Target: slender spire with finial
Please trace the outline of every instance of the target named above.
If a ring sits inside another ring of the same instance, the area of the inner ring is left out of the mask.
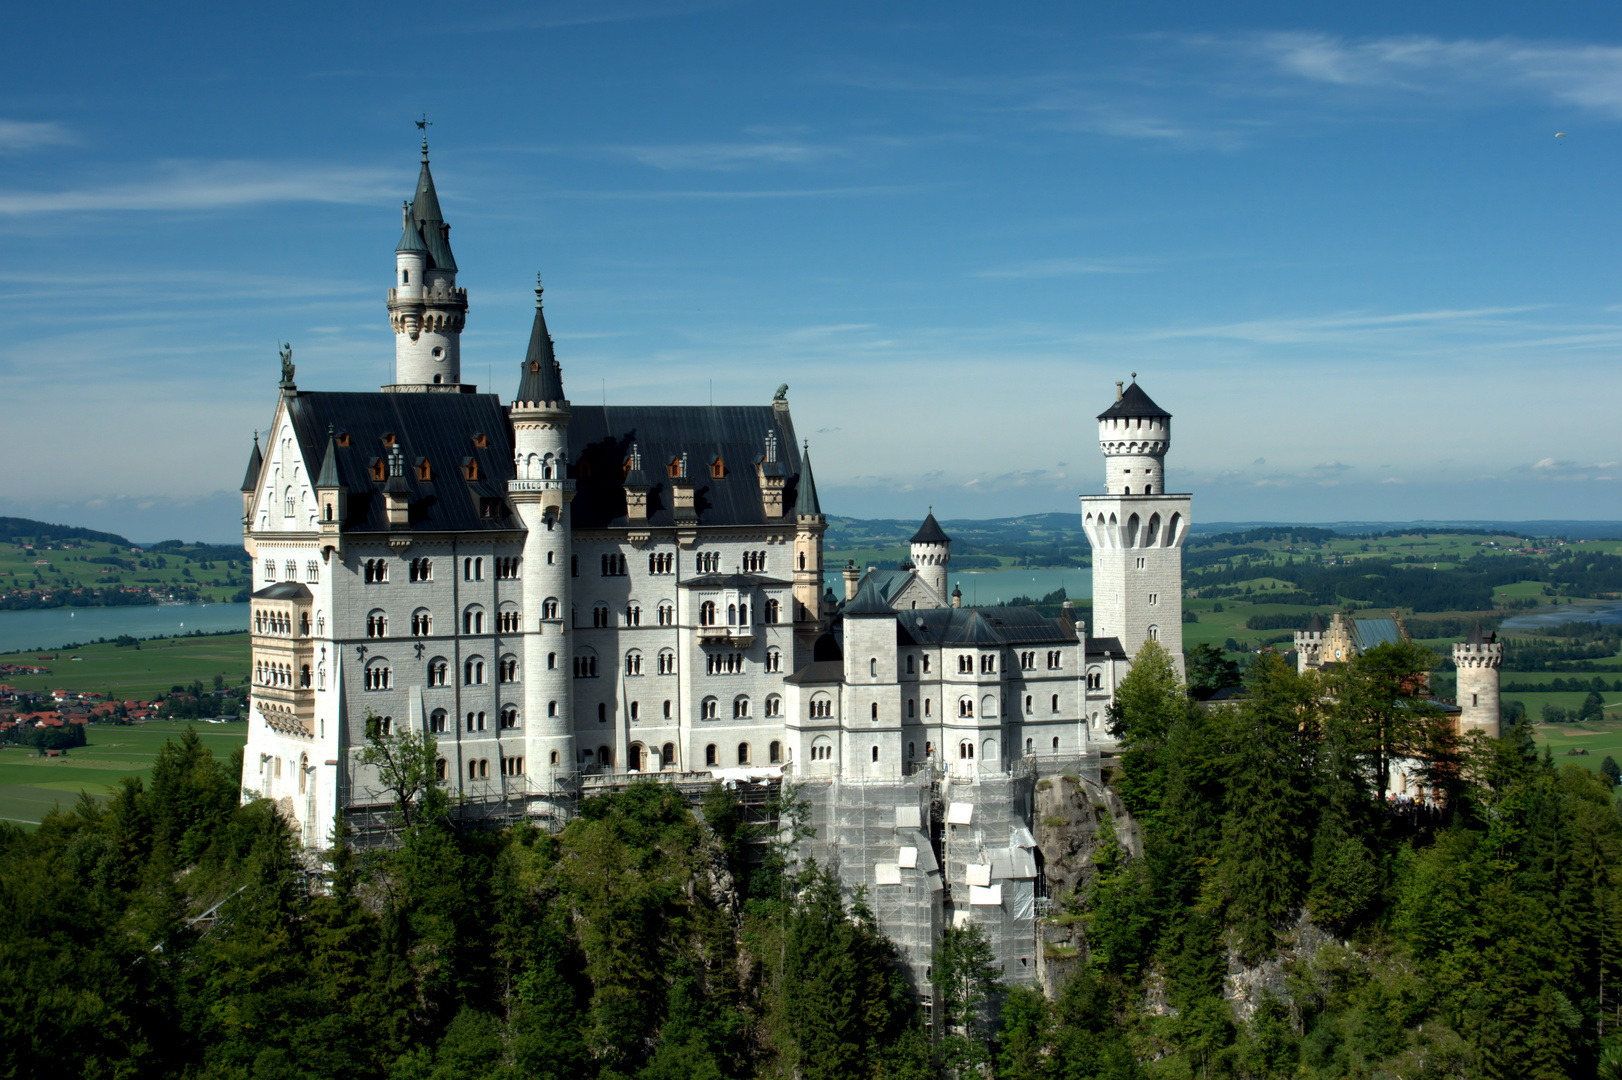
[[[795,511],[796,516],[821,516],[822,512],[816,490],[809,455],[808,439],[803,445],[802,460],[802,469],[797,489]]]
[[[421,118],[415,122],[417,126],[422,133],[422,162],[427,163],[429,159],[429,152],[428,141],[426,133],[426,127],[432,126],[432,122],[426,120],[426,113],[423,113]]]
[[[555,347],[546,324],[543,307],[543,286],[538,272],[535,285],[536,308],[529,345],[522,367],[520,384],[516,400],[523,402],[559,401],[564,399],[560,368],[555,355]]]

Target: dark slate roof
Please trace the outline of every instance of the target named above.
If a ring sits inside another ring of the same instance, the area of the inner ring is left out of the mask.
[[[1089,657],[1096,656],[1125,659],[1126,655],[1124,648],[1117,637],[1089,637],[1085,644],[1085,654]]]
[[[515,400],[521,402],[561,401],[565,398],[561,380],[561,370],[555,356],[555,347],[548,330],[541,301],[542,289],[536,287],[536,308],[527,352],[522,365],[520,382]]]
[[[807,665],[786,678],[785,682],[797,684],[797,685],[839,683],[843,678],[843,663],[840,659],[831,661],[815,661]]]
[[[1045,617],[1031,607],[994,606],[974,608],[943,608],[908,610],[893,613],[898,625],[898,643],[902,645],[944,645],[963,644],[988,645],[1075,642],[1074,626],[1065,626],[1060,619]]]
[[[776,430],[780,446],[797,459],[790,463],[797,474],[801,470],[790,418],[769,406],[590,406],[575,404],[569,427],[570,457],[577,489],[569,511],[575,529],[627,527],[624,485],[625,466],[633,443],[638,447],[650,486],[647,496],[647,525],[668,528],[675,524],[667,465],[687,452],[699,526],[775,525],[788,519],[767,519],[756,466],[766,432]],[[724,477],[714,478],[705,464],[718,454],[724,463]],[[794,496],[785,492],[785,504]]]
[[[411,469],[405,478],[411,495],[409,522],[413,529],[469,531],[522,528],[505,502],[506,484],[513,474],[513,455],[507,419],[496,396],[487,394],[427,393],[353,393],[301,392],[286,401],[305,462],[321,460],[330,424],[340,438],[348,435],[348,446],[334,445],[334,471],[340,484],[349,490],[342,531],[388,531],[384,489],[388,479],[373,482],[369,466],[374,459],[386,462],[390,453],[381,440],[385,434],[394,435],[404,457],[412,462],[426,458],[433,478],[422,482]],[[469,459],[478,465],[480,480],[465,480],[462,464]],[[486,447],[475,446],[476,435],[485,435]]]
[[[1320,614],[1314,612],[1305,630],[1310,633],[1322,634],[1326,632],[1327,628]]]
[[[413,222],[407,221],[403,228],[402,236],[395,250],[397,254],[401,253],[420,252],[426,255],[429,251],[418,230],[418,226]]]
[[[820,516],[822,513],[813,478],[808,449],[804,452],[802,470],[794,506],[795,516]]]
[[[1134,380],[1122,393],[1121,398],[1098,416],[1099,420],[1119,418],[1170,418],[1170,414],[1155,404]]]
[[[303,584],[294,582],[280,582],[265,587],[251,594],[254,599],[277,600],[289,600],[310,599],[312,595],[311,591]]]
[[[863,582],[855,596],[842,607],[842,614],[849,616],[894,616],[896,612],[884,595],[874,575],[870,574]]]
[[[335,431],[334,426],[329,424],[328,431],[328,439],[322,463],[315,486],[319,489],[324,488],[330,489],[340,487],[341,483],[337,468],[337,448],[335,444]]]
[[[1485,632],[1481,621],[1476,621],[1466,639],[1466,644],[1473,645],[1492,643],[1496,641],[1496,632],[1489,634]]]
[[[245,492],[251,492],[256,490],[258,485],[260,472],[262,471],[263,459],[256,434],[248,465],[241,490]]]
[[[950,539],[941,528],[931,510],[918,531],[911,539],[910,544],[950,544]]]
[[[425,150],[415,194],[411,206],[411,216],[429,253],[428,266],[455,273],[457,269],[450,247],[442,213]]]
[[[1361,653],[1383,644],[1399,642],[1404,639],[1396,620],[1389,619],[1352,619],[1352,633],[1355,644]]]
[[[748,573],[713,573],[701,575],[682,581],[678,587],[712,589],[766,587],[787,587],[793,585],[792,581]]]

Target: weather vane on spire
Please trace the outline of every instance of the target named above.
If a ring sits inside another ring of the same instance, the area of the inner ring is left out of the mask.
[[[432,122],[427,121],[425,111],[419,120],[414,122],[418,128],[423,134],[422,145],[422,149],[425,155],[428,150],[428,144],[426,132],[426,127],[432,126]]]

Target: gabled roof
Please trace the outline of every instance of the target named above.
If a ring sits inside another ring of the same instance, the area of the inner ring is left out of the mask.
[[[934,544],[943,545],[950,544],[950,539],[941,528],[931,510],[918,531],[911,539],[910,544]]]
[[[577,491],[569,510],[574,529],[626,527],[625,467],[633,444],[639,449],[648,482],[646,526],[668,528],[676,524],[668,464],[687,453],[691,464],[710,460],[716,453],[729,462],[753,462],[768,430],[776,430],[781,448],[798,458],[789,414],[766,406],[588,406],[575,404],[568,430],[571,468]],[[693,486],[694,509],[699,527],[782,524],[787,518],[767,518],[760,480],[755,468],[731,468],[723,478],[712,477],[707,468],[691,467],[687,483]],[[799,473],[800,462],[790,462]],[[793,495],[785,492],[785,505]]]
[[[808,449],[804,452],[794,511],[796,516],[820,516],[822,513],[813,478]]]
[[[1395,619],[1352,619],[1352,634],[1354,643],[1360,652],[1365,652],[1383,644],[1394,644],[1402,641],[1404,637]]]
[[[322,460],[322,483],[332,478],[349,491],[341,531],[389,531],[384,492],[389,477],[374,481],[368,464],[391,455],[382,437],[392,435],[405,460],[425,458],[434,466],[432,481],[411,480],[410,526],[415,529],[478,531],[522,528],[507,511],[506,487],[514,472],[508,421],[497,397],[489,394],[429,394],[302,392],[285,400],[304,461]],[[479,480],[469,481],[456,465],[468,458],[477,464]],[[334,476],[328,477],[322,451],[330,440]],[[477,446],[477,436],[483,436],[484,446]],[[329,426],[338,437],[330,439]]]
[[[970,617],[966,627],[957,640],[965,643],[988,646],[996,646],[1004,643],[1004,639],[978,609],[971,609]]]
[[[555,347],[548,330],[542,305],[542,288],[536,287],[536,308],[528,348],[522,365],[520,382],[515,400],[519,402],[561,401],[565,399],[561,378],[561,370],[555,356]]]
[[[241,490],[245,492],[252,492],[257,489],[259,477],[263,464],[263,458],[259,445],[256,432],[252,450]]]
[[[876,575],[870,574],[862,583],[854,597],[843,606],[841,613],[847,616],[889,616],[894,617],[897,613],[885,597],[876,579]]]
[[[785,682],[799,685],[840,683],[843,679],[843,663],[840,659],[831,661],[815,661],[805,666],[786,678]]]
[[[1134,380],[1122,393],[1120,398],[1098,416],[1099,420],[1119,418],[1159,418],[1170,419],[1170,414],[1155,404]]]

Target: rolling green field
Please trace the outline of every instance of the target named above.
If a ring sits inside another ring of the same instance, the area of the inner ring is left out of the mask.
[[[38,758],[30,747],[0,746],[0,819],[27,826],[38,823],[54,806],[72,807],[82,790],[100,799],[109,796],[122,776],[146,777],[164,744],[187,730],[187,722],[157,721],[127,726],[89,725],[87,746],[72,749],[61,758]],[[228,759],[246,744],[247,722],[191,725],[216,758]]]
[[[199,681],[212,688],[214,675],[222,675],[226,687],[246,684],[250,662],[249,634],[238,634],[157,639],[140,642],[139,647],[92,643],[75,650],[56,650],[56,660],[40,662],[34,652],[0,655],[0,663],[30,664],[41,663],[53,670],[50,675],[0,677],[0,681],[24,690],[72,689],[106,693],[112,698],[149,700],[172,689]]]
[[[239,557],[233,562],[220,557],[219,548],[180,547],[136,553],[127,547],[100,541],[72,540],[31,547],[21,540],[0,542],[0,593],[16,589],[65,589],[114,587],[195,591],[200,600],[226,601],[249,583],[250,565]]]

